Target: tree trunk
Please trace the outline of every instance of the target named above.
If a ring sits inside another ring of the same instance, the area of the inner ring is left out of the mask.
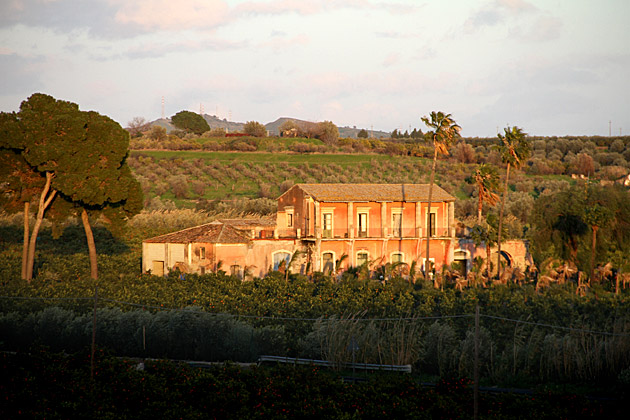
[[[501,276],[501,252],[502,230],[502,226],[504,211],[504,206],[508,191],[508,184],[510,169],[510,163],[507,163],[507,169],[506,174],[505,187],[500,209],[499,222],[497,242],[498,251],[497,262],[497,276],[500,280]]]
[[[478,217],[477,224],[481,225],[482,221],[482,212],[483,202],[481,192],[479,191],[478,205],[478,209],[477,214],[478,212]]]
[[[29,245],[29,230],[30,202],[24,202],[24,227],[23,244],[22,259],[21,278],[26,280],[27,276],[27,265]]]
[[[491,279],[491,248],[489,240],[486,244],[487,260],[486,258],[487,270],[487,277],[489,283]]]
[[[432,193],[435,175],[437,158],[438,150],[434,143],[434,155],[431,174],[430,179],[427,208],[426,221],[426,244],[425,267],[425,274],[427,273],[430,265],[430,242],[431,230],[432,226],[430,225],[431,217]],[[434,276],[434,287],[436,288],[440,287],[436,276]]]
[[[590,268],[589,287],[591,283],[591,282],[594,277],[595,267],[596,244],[596,240],[597,232],[599,227],[597,226],[592,226],[592,246],[591,255]]]
[[[88,215],[86,209],[84,208],[81,213],[81,217],[86,235],[88,247],[90,263],[91,273],[91,278],[96,280],[98,275],[97,262],[97,257],[94,239],[92,230],[89,221]]]
[[[33,272],[34,260],[37,236],[42,222],[45,210],[48,207],[55,196],[56,190],[50,188],[51,186],[53,175],[51,172],[46,172],[46,183],[40,197],[38,210],[36,220],[30,239],[28,250],[28,254],[26,276],[26,280],[30,283],[33,277]]]

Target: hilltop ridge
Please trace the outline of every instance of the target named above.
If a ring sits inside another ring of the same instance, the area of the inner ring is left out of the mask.
[[[229,121],[225,118],[221,119],[214,115],[202,114],[203,117],[211,128],[222,128],[229,132],[237,132],[242,131],[245,123]],[[299,124],[302,123],[306,124],[314,122],[288,117],[280,117],[274,121],[264,124],[270,135],[279,135],[279,127],[286,122],[292,120]],[[357,138],[361,128],[344,126],[338,126],[340,137],[349,138]],[[155,125],[163,127],[169,132],[176,129],[168,118],[161,118],[149,123],[151,126]],[[378,138],[391,136],[389,132],[374,130],[371,131],[365,127],[366,131],[371,134],[370,137]]]

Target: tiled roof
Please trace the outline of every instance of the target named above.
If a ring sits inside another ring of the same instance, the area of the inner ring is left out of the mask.
[[[210,243],[239,244],[249,242],[250,238],[246,231],[240,230],[228,224],[216,221],[211,223],[198,226],[167,234],[144,240],[149,243]]]
[[[424,202],[428,201],[429,184],[296,184],[296,186],[302,189],[316,200],[326,202],[344,202],[355,201],[368,202],[391,201]],[[432,202],[445,201],[455,201],[455,198],[449,194],[442,188],[434,184],[432,194]]]
[[[234,227],[238,229],[249,229],[257,227],[267,228],[270,227],[276,228],[276,222],[275,215],[272,217],[255,218],[233,219],[220,219],[219,221]]]

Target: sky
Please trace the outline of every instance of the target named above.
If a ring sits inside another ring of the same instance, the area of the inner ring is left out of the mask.
[[[37,91],[79,104],[81,110],[96,110],[125,126],[136,116],[150,121],[185,110],[204,113],[239,122],[254,121],[266,123],[285,117],[386,131],[423,128],[421,117],[435,110],[451,113],[466,137],[492,137],[508,126],[519,126],[528,134],[545,136],[630,134],[630,1],[622,0],[145,0],[0,0],[0,111],[18,111],[21,102]]]

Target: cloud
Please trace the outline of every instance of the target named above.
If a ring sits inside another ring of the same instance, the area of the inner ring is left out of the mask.
[[[2,96],[18,94],[24,91],[42,90],[44,86],[41,76],[45,67],[45,58],[40,56],[34,57],[25,57],[12,53],[7,54],[0,54],[0,69],[2,69],[2,76],[0,79],[0,91]]]
[[[524,15],[537,10],[533,5],[523,0],[495,0],[485,4],[474,13],[464,24],[465,32],[472,33],[477,31],[486,26],[490,27],[498,25],[505,22],[510,19],[515,18],[522,18]]]
[[[235,42],[209,38],[200,40],[187,40],[176,42],[163,43],[149,42],[143,42],[135,46],[129,48],[121,54],[123,56],[132,59],[138,59],[162,57],[171,54],[176,53],[206,51],[220,51],[241,49],[247,47],[246,43]]]
[[[65,0],[15,0],[7,2],[0,2],[0,28],[21,24],[28,26],[48,28],[67,33],[79,29],[85,29],[93,36],[109,38],[119,38],[133,36],[154,31],[170,31],[186,29],[211,29],[225,23],[228,18],[229,7],[224,0],[91,0],[87,1]]]
[[[560,19],[550,16],[539,16],[531,25],[516,26],[510,30],[510,36],[519,39],[527,41],[540,42],[559,38],[561,34],[563,25],[562,21]]]
[[[268,41],[260,43],[259,46],[263,48],[270,48],[276,51],[282,51],[291,48],[295,46],[303,46],[308,44],[310,39],[307,35],[303,34],[299,34],[292,37],[280,36],[272,36]]]
[[[68,32],[78,29],[83,29],[87,28],[94,33],[115,35],[113,16],[116,11],[115,5],[107,0],[84,1],[62,0],[51,1],[45,0],[15,0],[7,2],[0,2],[0,28],[13,26],[19,24],[27,26],[53,29],[57,31]]]
[[[531,4],[523,0],[494,0],[493,2],[487,3],[477,10],[464,24],[464,33],[472,34],[480,31],[487,27],[507,26],[509,38],[532,42],[541,42],[555,39],[560,36],[563,25],[560,19],[547,14]]]
[[[400,54],[396,53],[390,53],[383,61],[383,66],[388,67],[394,65],[400,61]]]
[[[254,1],[248,1],[240,4],[233,9],[234,16],[253,15],[278,15],[292,13],[307,16],[338,9],[352,9],[363,10],[367,9],[378,10],[384,10],[393,14],[402,14],[409,13],[417,9],[417,6],[404,3],[376,2],[365,0],[273,0],[268,2]]]
[[[118,8],[114,18],[116,22],[125,25],[134,25],[145,31],[160,30],[177,30],[199,28],[212,28],[220,25],[226,21],[228,13],[228,7],[225,1],[221,0],[180,0],[176,1],[168,0],[110,0],[111,4],[116,4]]]
[[[417,33],[405,33],[393,30],[387,31],[378,31],[374,33],[376,37],[380,38],[397,40],[402,39],[409,39],[418,38],[421,36]]]

